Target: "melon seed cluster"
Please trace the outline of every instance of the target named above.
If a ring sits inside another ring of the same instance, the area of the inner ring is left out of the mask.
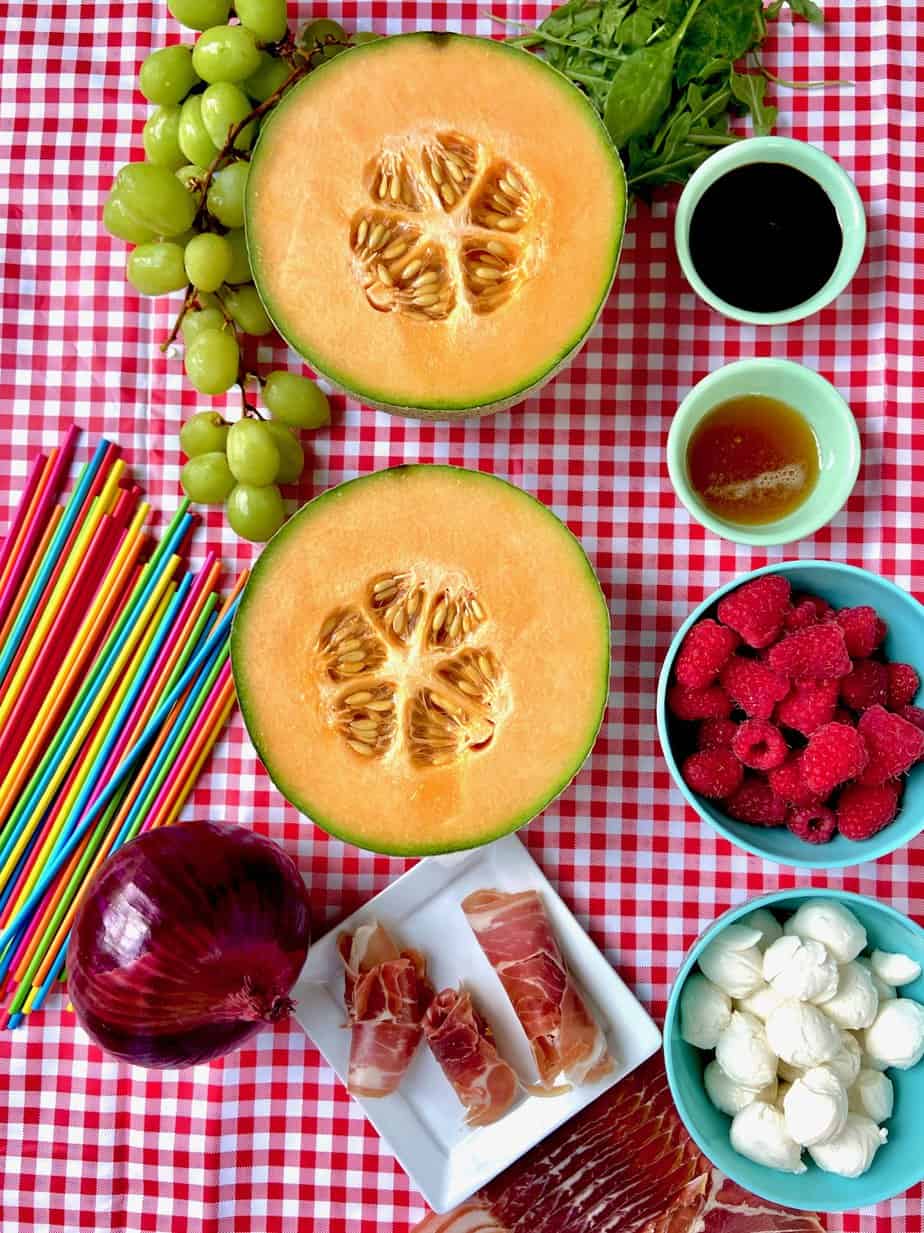
[[[784,826],[810,844],[826,843],[838,832],[856,842],[870,837],[893,820],[899,810],[904,776],[924,755],[924,710],[912,704],[921,682],[912,665],[888,662],[881,649],[888,629],[871,606],[835,609],[817,595],[793,595],[787,578],[769,573],[746,584],[719,601],[715,620],[704,619],[691,628],[677,654],[667,701],[672,716],[693,725],[696,750],[682,761],[681,774],[692,791],[719,802],[730,817],[758,826]]]
[[[383,150],[368,169],[366,185],[371,204],[357,212],[351,223],[350,243],[355,273],[371,306],[379,312],[395,312],[421,322],[446,320],[463,302],[476,314],[492,313],[509,299],[524,276],[535,199],[524,171],[505,160],[493,158],[487,150],[461,133],[449,131],[406,144],[402,151]],[[448,231],[444,225],[447,218],[455,224]]]
[[[398,570],[370,579],[362,602],[336,608],[323,621],[316,643],[318,680],[329,706],[330,721],[352,751],[363,758],[382,757],[400,745],[417,766],[433,767],[451,764],[468,752],[488,746],[503,715],[503,672],[495,654],[482,642],[479,630],[488,617],[482,602],[469,587],[446,583],[430,591],[413,570]],[[404,686],[398,662],[415,666],[415,685]]]

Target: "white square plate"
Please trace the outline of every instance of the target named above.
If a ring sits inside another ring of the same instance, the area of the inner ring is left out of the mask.
[[[488,846],[466,853],[426,858],[313,945],[293,995],[297,1000],[295,1017],[342,1080],[346,1081],[350,1043],[343,998],[343,969],[336,950],[337,936],[375,918],[393,933],[400,946],[418,948],[427,958],[428,974],[436,990],[465,983],[494,1031],[500,1052],[528,1083],[537,1077],[528,1042],[500,982],[475,939],[459,905],[470,892],[484,888],[539,891],[567,963],[604,1031],[617,1068],[599,1081],[557,1097],[532,1097],[524,1093],[502,1120],[474,1130],[464,1126],[464,1110],[424,1042],[417,1051],[397,1093],[384,1098],[358,1100],[364,1112],[433,1210],[443,1213],[464,1200],[564,1122],[652,1055],[660,1045],[660,1030],[574,918],[515,835]]]

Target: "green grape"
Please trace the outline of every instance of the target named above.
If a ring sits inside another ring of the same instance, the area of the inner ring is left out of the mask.
[[[229,426],[216,411],[203,411],[195,414],[182,425],[179,436],[180,446],[187,458],[214,452],[225,453]]]
[[[127,277],[132,286],[143,295],[154,296],[166,294],[186,287],[187,281],[183,258],[183,250],[178,244],[167,242],[155,242],[137,246],[129,256],[127,266]]]
[[[272,437],[279,452],[280,462],[276,481],[281,484],[288,484],[297,481],[303,472],[305,459],[303,449],[293,430],[281,423],[272,420],[264,422],[263,427]]]
[[[224,226],[231,229],[241,228],[244,223],[244,204],[246,183],[250,165],[245,160],[238,160],[217,172],[213,177],[207,195],[207,209]]]
[[[193,197],[197,205],[201,204],[203,195],[201,185],[203,179],[206,173],[202,167],[190,163],[179,168],[175,173],[177,178]]]
[[[223,25],[208,29],[200,37],[194,46],[192,60],[193,66],[200,77],[207,82],[240,82],[255,73],[260,66],[260,56],[253,33],[242,26]]]
[[[184,361],[185,371],[191,383],[200,393],[214,395],[223,393],[235,384],[238,376],[239,352],[237,340],[229,329],[202,329],[186,345]]]
[[[203,124],[213,144],[220,149],[224,147],[228,139],[230,129],[242,121],[252,111],[252,104],[241,88],[229,82],[219,82],[209,86],[201,96],[201,116]],[[249,149],[253,139],[256,127],[255,123],[250,123],[236,136],[234,144],[235,148],[241,150]]]
[[[275,43],[282,39],[287,32],[287,9],[286,0],[235,0],[235,10],[242,25],[251,30],[258,41],[262,43]]]
[[[239,536],[252,542],[265,542],[273,536],[285,520],[285,509],[279,488],[275,485],[261,486],[238,484],[231,493],[226,503],[226,514],[232,530]]]
[[[199,79],[193,65],[191,47],[178,44],[159,49],[150,54],[142,63],[139,74],[139,86],[142,93],[150,102],[162,105],[179,105]]]
[[[115,188],[109,195],[104,206],[102,218],[104,226],[110,234],[131,243],[142,244],[155,240],[158,234],[135,219],[125,208],[121,195]]]
[[[184,315],[181,327],[182,336],[187,346],[191,343],[192,339],[205,330],[222,330],[225,324],[225,319],[219,308],[210,306],[196,311],[188,312]]]
[[[318,428],[330,422],[330,408],[326,394],[313,382],[298,374],[282,370],[270,373],[263,387],[263,400],[274,419],[289,426],[312,429]]]
[[[189,458],[182,468],[180,476],[181,486],[188,497],[196,503],[206,505],[221,505],[228,499],[235,486],[235,481],[229,467],[226,455],[222,450],[201,453]]]
[[[182,107],[178,135],[179,144],[182,151],[191,164],[208,167],[218,155],[218,150],[209,136],[202,119],[202,95],[193,95],[185,101]]]
[[[229,431],[227,442],[227,455],[230,468],[238,482],[258,486],[274,483],[280,468],[280,453],[272,435],[261,421],[245,418],[232,425]]]
[[[250,282],[252,278],[244,230],[239,228],[228,231],[225,237],[231,247],[232,255],[231,266],[225,278],[226,282],[233,285]]]
[[[230,11],[230,0],[168,0],[168,9],[175,19],[183,25],[194,30],[204,30],[227,22]]]
[[[286,62],[266,51],[260,51],[260,67],[242,83],[244,90],[256,102],[263,102],[277,91],[291,75],[292,69]]]
[[[156,108],[149,116],[144,126],[142,137],[146,158],[150,163],[166,167],[172,171],[178,170],[186,161],[178,140],[181,109],[178,105],[164,105]]]
[[[257,337],[264,335],[272,330],[272,323],[265,310],[253,284],[246,284],[230,289],[223,295],[223,304],[236,323],[244,333]]]
[[[340,24],[330,19],[320,19],[304,25],[297,35],[297,46],[309,56],[320,50],[322,60],[333,58],[345,49],[348,39],[346,32]]]
[[[232,256],[230,243],[222,236],[209,233],[204,233],[194,237],[187,245],[185,251],[185,266],[188,279],[197,289],[207,292],[215,291],[224,282],[230,268]]]
[[[350,37],[350,42],[355,45],[361,45],[372,42],[381,40],[383,36],[373,31],[360,30],[353,33]]]
[[[149,163],[133,163],[125,165],[118,173],[114,182],[114,189],[120,199],[125,213],[160,236],[177,236],[191,228],[196,211],[195,199],[168,168]]]

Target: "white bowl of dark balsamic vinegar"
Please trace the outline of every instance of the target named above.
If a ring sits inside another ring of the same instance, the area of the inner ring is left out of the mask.
[[[847,287],[863,256],[866,236],[865,215],[857,189],[841,166],[816,146],[784,137],[755,137],[724,148],[701,165],[688,182],[679,201],[675,225],[675,245],[685,277],[702,300],[727,317],[750,324],[779,325],[804,319],[828,305]]]

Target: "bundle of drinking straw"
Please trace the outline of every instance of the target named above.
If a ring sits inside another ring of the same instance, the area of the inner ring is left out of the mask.
[[[16,1027],[24,1015],[40,1007],[64,969],[68,939],[85,884],[109,854],[141,831],[174,822],[235,702],[229,657],[230,624],[244,577],[223,603],[216,590],[221,564],[211,553],[195,574],[184,569],[181,554],[195,521],[184,501],[157,543],[145,528],[151,511],[111,442],[101,440],[66,501],[63,496],[79,433],[72,427],[61,445],[36,460],[7,536],[0,544],[0,1003],[6,997],[5,1026]]]

